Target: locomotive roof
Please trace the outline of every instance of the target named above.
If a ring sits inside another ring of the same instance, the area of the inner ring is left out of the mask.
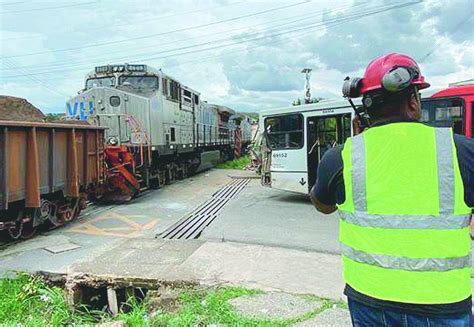
[[[291,106],[281,107],[266,109],[262,110],[259,112],[261,116],[265,116],[277,114],[292,113],[296,113],[319,110],[328,109],[332,109],[350,107],[349,101],[342,99],[329,99],[327,100],[323,100],[317,103],[297,105],[298,106]],[[353,99],[355,106],[361,105],[360,100],[356,99]]]
[[[126,72],[131,73],[143,73],[155,75],[161,77],[165,77],[169,79],[173,80],[179,83],[183,89],[188,90],[195,94],[199,95],[201,93],[187,86],[182,84],[176,79],[168,74],[164,73],[161,69],[157,69],[148,65],[142,64],[126,64],[110,64],[101,66],[97,66],[91,71],[86,75],[86,79],[92,78],[98,75],[111,75],[115,72],[116,73],[122,73]],[[136,70],[130,70],[127,68],[133,68],[136,67],[142,68],[144,69]],[[118,67],[116,71],[114,71],[114,67]]]

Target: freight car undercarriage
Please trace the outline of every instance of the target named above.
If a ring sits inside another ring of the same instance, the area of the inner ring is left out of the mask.
[[[6,231],[12,239],[27,239],[31,237],[35,234],[38,227],[43,225],[52,228],[61,226],[73,220],[79,216],[82,210],[87,207],[87,193],[81,192],[79,198],[65,197],[62,192],[58,192],[40,197],[40,208],[26,208],[24,201],[20,201],[11,203],[9,209],[0,211],[0,231]]]

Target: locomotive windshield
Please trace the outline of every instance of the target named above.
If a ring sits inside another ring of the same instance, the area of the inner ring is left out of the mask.
[[[95,78],[87,79],[86,84],[86,89],[89,89],[93,87],[110,87],[114,86],[115,82],[115,77],[101,77],[99,78]]]
[[[463,134],[463,127],[464,103],[462,99],[455,98],[453,99],[429,99],[422,101],[422,114],[421,121],[431,126],[440,127],[452,127],[454,132],[459,134]]]
[[[125,76],[123,75],[119,77],[119,81],[120,85],[131,85],[137,88],[156,89],[158,88],[158,78],[154,76]]]

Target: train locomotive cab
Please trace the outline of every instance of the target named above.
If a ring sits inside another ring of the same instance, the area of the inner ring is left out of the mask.
[[[351,137],[352,129],[352,109],[346,101],[323,101],[318,103],[274,109],[263,111],[260,116],[260,130],[263,131],[264,153],[262,163],[262,184],[274,188],[294,192],[307,194],[316,181],[318,165],[326,151],[335,146],[344,143],[347,137]]]

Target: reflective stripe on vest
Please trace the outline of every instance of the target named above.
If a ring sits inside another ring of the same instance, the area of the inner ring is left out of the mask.
[[[463,188],[451,129],[427,127],[418,123],[398,123],[374,128],[348,140],[343,150],[344,178],[346,193],[346,202],[339,206],[342,250],[346,282],[360,292],[380,299],[410,303],[451,303],[463,300],[470,295],[470,275],[471,265],[469,232],[470,210],[463,201]],[[396,184],[396,177],[390,169],[400,172],[400,185]],[[419,198],[426,200],[417,207],[415,202]],[[387,183],[383,179],[383,170],[387,169]],[[409,205],[403,205],[404,196]],[[388,138],[385,146],[382,137]],[[389,196],[395,197],[391,203]],[[398,163],[397,158],[405,161]]]
[[[348,246],[341,244],[341,253],[356,262],[369,264],[385,268],[389,268],[412,271],[447,271],[449,270],[470,267],[471,263],[471,256],[469,255],[463,257],[451,258],[411,258],[391,256],[371,254],[356,250]]]

